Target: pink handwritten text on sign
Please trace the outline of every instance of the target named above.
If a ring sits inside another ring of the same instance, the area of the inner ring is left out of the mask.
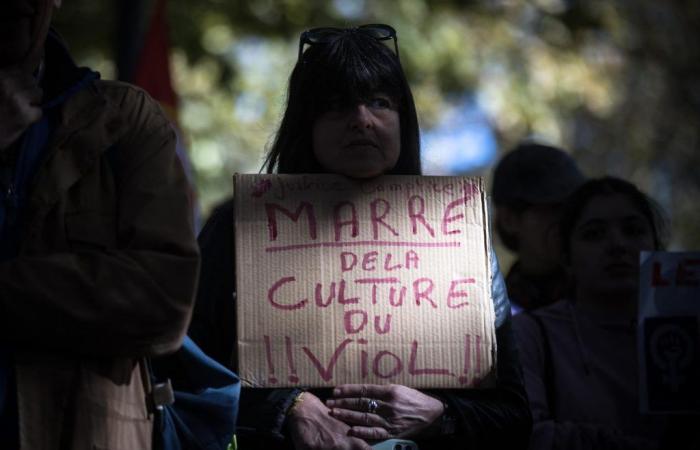
[[[474,385],[491,371],[494,338],[488,257],[488,234],[482,182],[478,178],[392,176],[364,182],[333,176],[236,175],[235,180],[235,214],[239,371],[247,386],[331,386],[343,383],[398,383],[418,387],[460,387]]]

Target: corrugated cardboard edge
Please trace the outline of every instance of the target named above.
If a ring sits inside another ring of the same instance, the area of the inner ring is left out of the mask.
[[[495,313],[495,299],[493,296],[493,287],[494,275],[493,271],[494,263],[493,258],[496,258],[495,250],[493,248],[490,207],[490,199],[486,191],[484,177],[479,177],[481,184],[482,199],[484,215],[484,222],[485,244],[487,256],[487,262],[488,266],[487,271],[489,279],[489,284],[490,288],[489,297],[491,300],[491,319],[494,326],[490,328],[492,332],[491,338],[492,346],[492,373],[488,375],[484,381],[484,385],[488,385],[490,380],[495,379],[498,361],[497,354],[498,347],[496,335],[496,329],[495,324],[496,320]]]

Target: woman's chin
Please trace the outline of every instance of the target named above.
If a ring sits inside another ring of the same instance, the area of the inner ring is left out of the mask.
[[[639,291],[638,283],[630,281],[625,283],[618,283],[600,286],[596,289],[592,289],[592,291],[596,292],[596,296],[607,301],[611,301],[615,303],[625,304],[631,301],[636,301]]]
[[[365,168],[361,168],[353,169],[349,168],[339,173],[350,178],[361,180],[375,178],[384,174],[383,170],[379,170],[374,168],[369,169]]]

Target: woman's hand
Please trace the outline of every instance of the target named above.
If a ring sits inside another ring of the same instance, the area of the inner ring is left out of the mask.
[[[326,404],[331,410],[331,416],[351,426],[350,435],[367,440],[382,440],[392,438],[406,438],[419,435],[439,418],[444,413],[444,405],[440,400],[425,394],[415,389],[400,385],[369,385],[349,384],[336,387],[333,392],[333,399],[328,400]]]
[[[323,449],[334,450],[371,450],[370,446],[360,438],[348,435],[351,427],[330,415],[330,410],[315,396],[308,392],[304,392],[302,401],[297,404],[289,414],[288,419],[288,426],[295,449],[300,450],[319,450]]]

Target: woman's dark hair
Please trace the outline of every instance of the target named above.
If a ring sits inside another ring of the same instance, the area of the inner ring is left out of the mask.
[[[418,120],[412,95],[398,57],[383,43],[363,33],[349,29],[339,33],[337,37],[327,42],[310,45],[296,64],[290,77],[286,110],[275,139],[267,154],[263,167],[267,173],[319,173],[324,171],[314,155],[312,141],[312,129],[317,118],[327,110],[338,105],[353,105],[368,98],[372,93],[381,92],[390,96],[397,103],[400,122],[401,151],[397,164],[389,173],[396,174],[421,174]]]
[[[662,209],[654,200],[639,190],[634,184],[619,178],[607,176],[601,178],[591,179],[579,187],[571,196],[565,204],[560,224],[561,235],[565,260],[570,260],[570,245],[573,232],[583,210],[595,196],[625,195],[646,219],[651,227],[655,250],[663,250],[667,236],[668,222]]]

